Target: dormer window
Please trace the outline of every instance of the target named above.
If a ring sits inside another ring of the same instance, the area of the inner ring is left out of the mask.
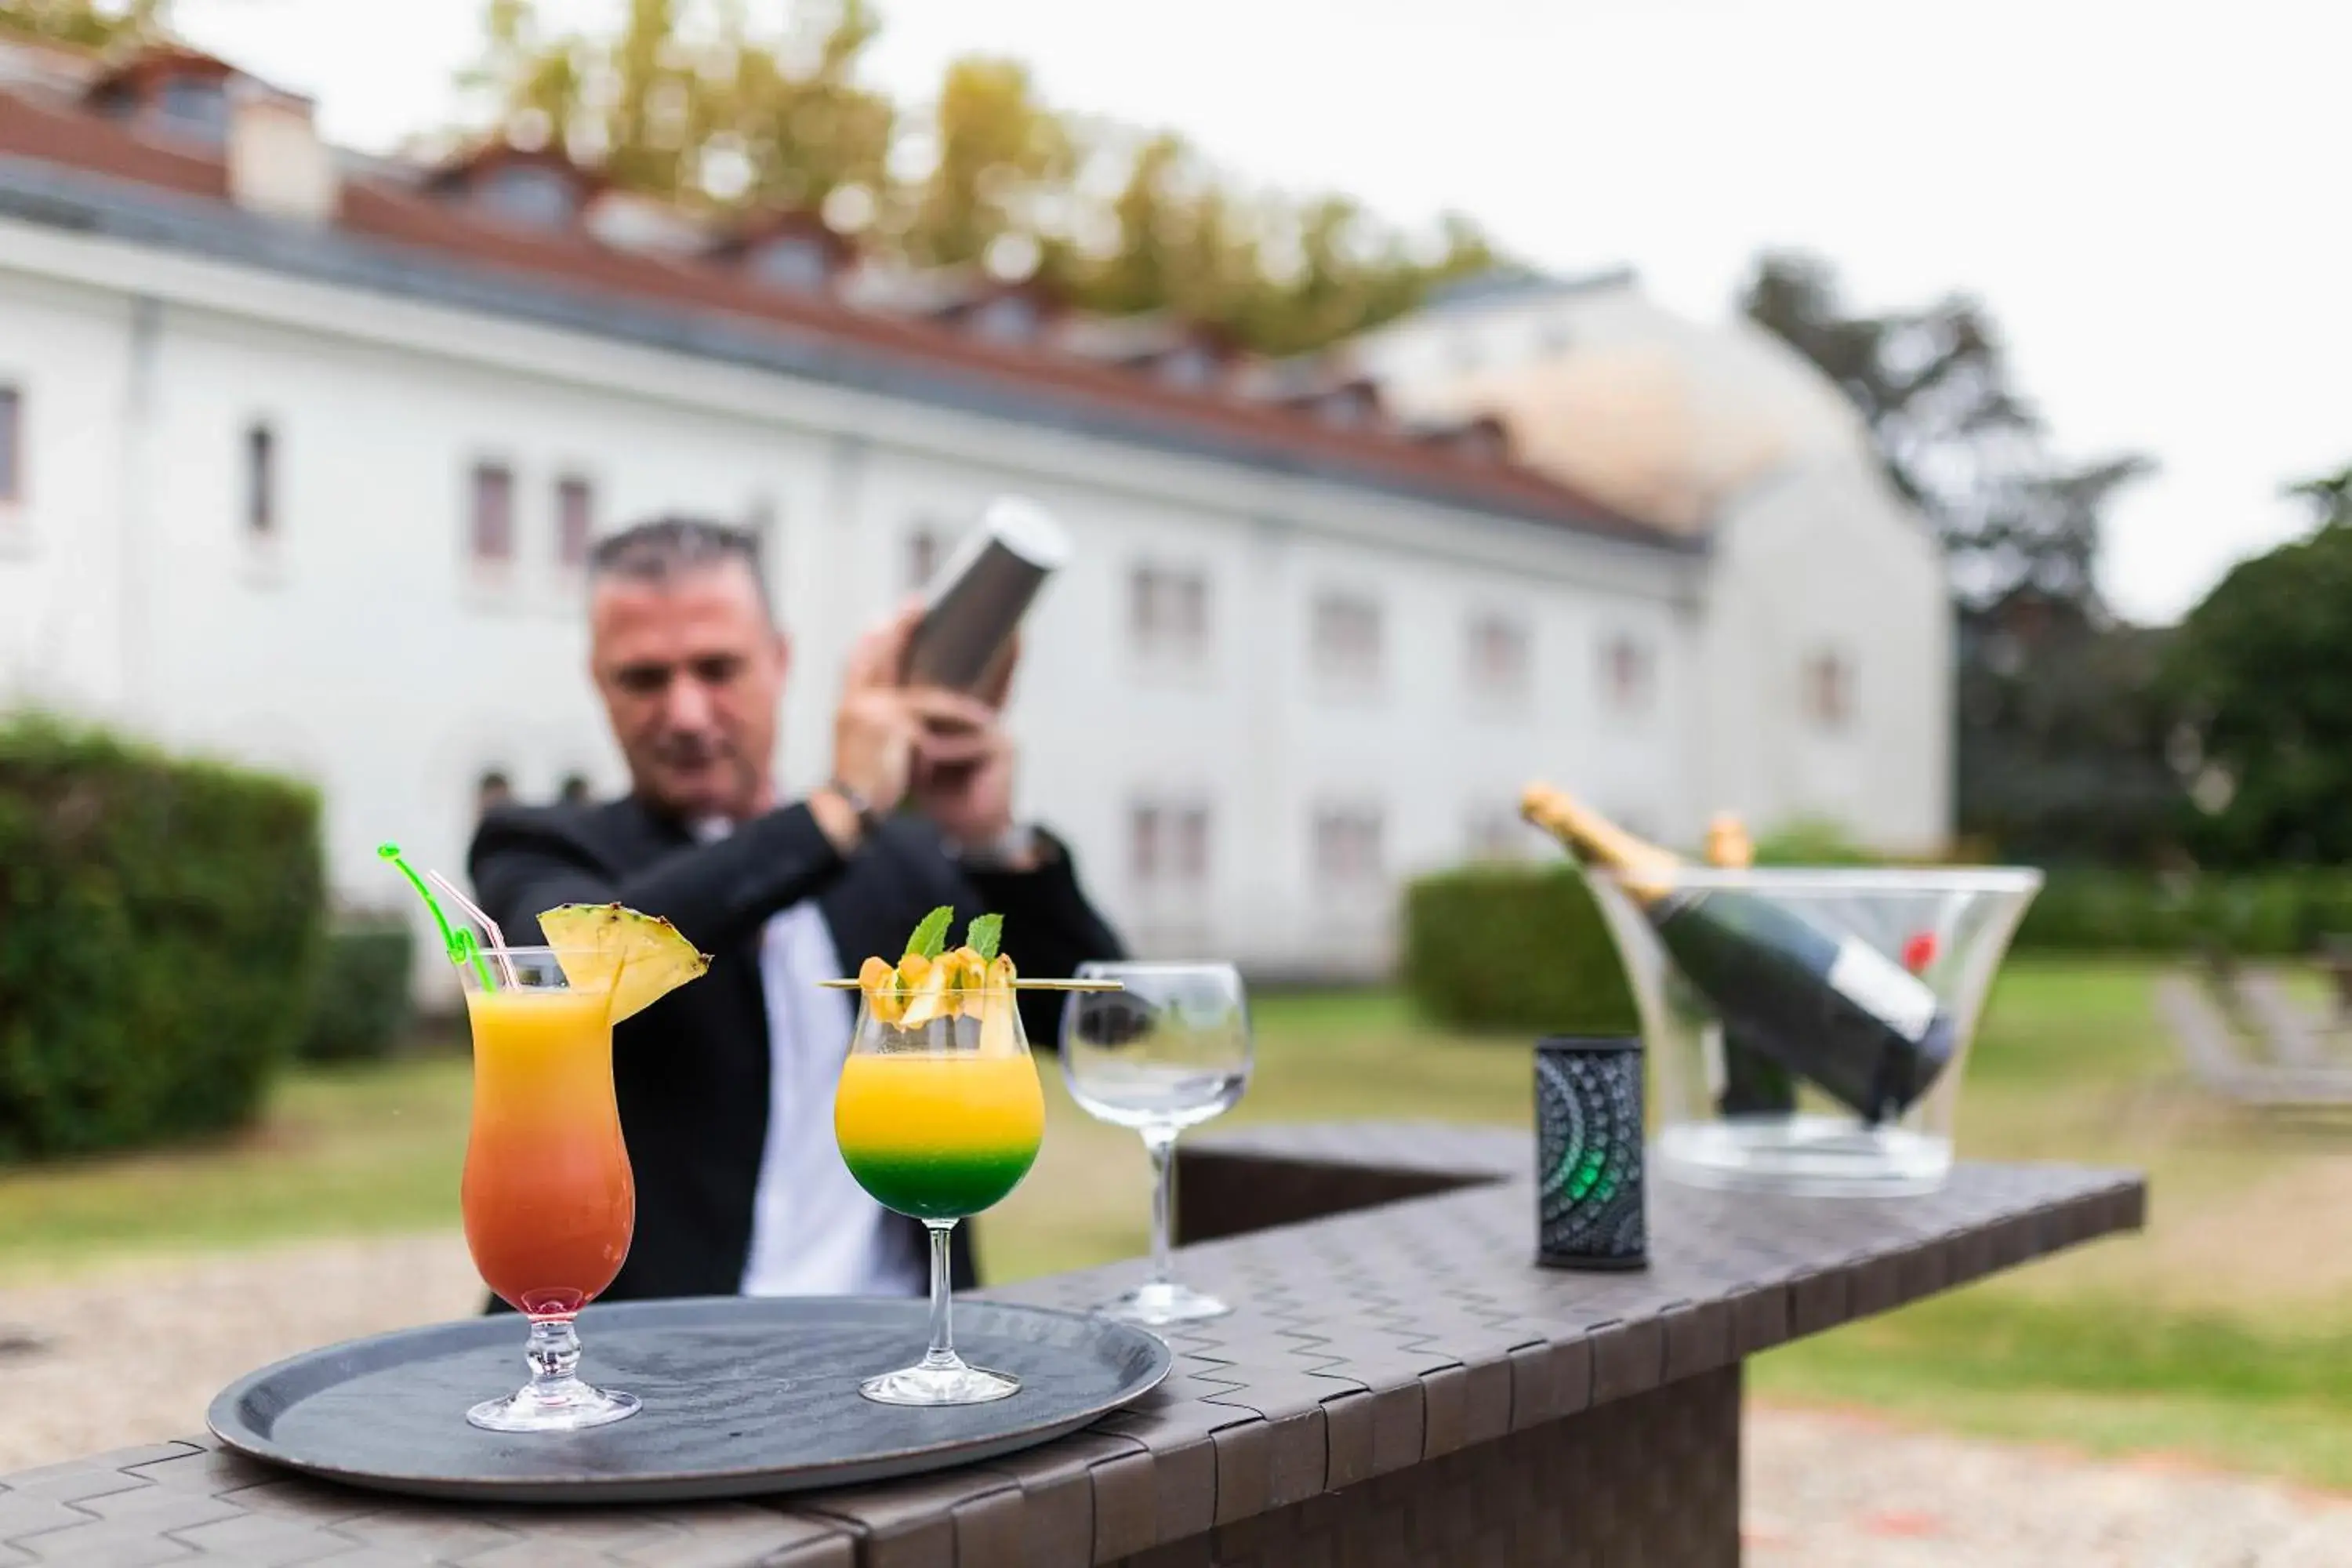
[[[225,136],[228,119],[228,103],[226,84],[222,79],[180,76],[164,79],[156,95],[156,114],[161,124],[175,132],[217,142]]]
[[[814,236],[798,235],[777,237],[758,247],[752,257],[751,270],[764,283],[796,291],[812,292],[823,289],[829,280],[832,266],[825,244]]]
[[[1482,465],[1499,465],[1510,459],[1510,447],[1507,434],[1501,423],[1490,416],[1481,416],[1463,423],[1423,426],[1416,433],[1416,438],[1436,448]]]
[[[150,132],[217,144],[226,139],[229,117],[229,80],[236,73],[215,58],[171,47],[159,47],[144,51],[100,80],[90,89],[91,102],[100,112],[113,118],[133,121]]]
[[[1491,420],[1480,420],[1469,425],[1457,436],[1454,444],[1457,451],[1474,461],[1484,464],[1501,464],[1509,458],[1509,446],[1507,435],[1500,425]]]
[[[556,169],[536,164],[511,163],[491,169],[478,176],[474,185],[475,200],[502,220],[539,227],[558,228],[569,226],[577,211],[581,195],[576,182]]]
[[[1375,411],[1373,395],[1369,388],[1360,385],[1349,385],[1332,390],[1315,399],[1312,406],[1315,414],[1325,424],[1342,428],[1357,427],[1369,422]]]
[[[1197,344],[1186,344],[1160,358],[1155,367],[1159,378],[1171,384],[1193,389],[1207,387],[1217,378],[1218,367],[1215,358],[1204,348]]]
[[[1025,342],[1034,338],[1041,323],[1037,302],[1024,294],[1008,293],[992,298],[973,309],[968,317],[970,330],[979,337],[1000,342]]]

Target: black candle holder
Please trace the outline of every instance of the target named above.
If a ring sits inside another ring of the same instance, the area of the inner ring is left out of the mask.
[[[1550,1268],[1616,1270],[1646,1268],[1643,1049],[1639,1037],[1546,1037],[1536,1047],[1538,1262]]]

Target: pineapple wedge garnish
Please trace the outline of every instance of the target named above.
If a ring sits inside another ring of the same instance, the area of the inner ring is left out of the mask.
[[[949,988],[953,966],[943,961],[931,960],[919,953],[909,953],[901,958],[898,981],[904,991],[902,1026],[911,1029],[952,1015],[954,1001]]]
[[[706,973],[709,961],[668,921],[614,903],[606,905],[564,905],[542,912],[540,926],[572,986],[583,990],[609,988],[613,993],[610,1019],[615,1023],[633,1016],[669,992]]]
[[[866,1001],[877,1017],[885,1024],[897,1025],[903,1019],[905,1000],[898,993],[898,973],[892,965],[879,956],[868,956],[861,966],[858,980]]]
[[[1020,1054],[1015,1025],[1018,1002],[1012,984],[1016,976],[1010,955],[1000,954],[986,964],[982,985],[970,994],[969,1009],[982,1021],[978,1053],[983,1056],[1013,1056]]]

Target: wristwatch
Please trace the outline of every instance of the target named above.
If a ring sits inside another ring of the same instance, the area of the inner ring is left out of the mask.
[[[838,796],[851,810],[859,826],[862,839],[870,839],[877,832],[881,819],[880,815],[865,794],[835,777],[828,780],[821,788]]]
[[[992,842],[967,846],[950,846],[950,851],[967,869],[982,871],[1019,871],[1032,869],[1043,863],[1051,840],[1030,825],[1015,823]]]

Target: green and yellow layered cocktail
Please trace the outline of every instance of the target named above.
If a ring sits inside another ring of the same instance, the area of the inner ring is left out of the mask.
[[[892,1211],[927,1221],[961,1219],[992,1206],[1016,1187],[1034,1162],[1045,1125],[1042,1092],[1028,1053],[1003,1055],[908,1050],[849,1057],[836,1089],[835,1128],[844,1161],[866,1192]]]
[[[921,1363],[865,1380],[860,1391],[878,1403],[922,1405],[961,1405],[1003,1398],[1018,1391],[1018,1378],[965,1363],[952,1350],[948,1237],[956,1222],[995,1205],[1020,1183],[1034,1161],[1045,1127],[1042,1092],[1021,1026],[1012,961],[998,951],[1001,919],[988,914],[972,921],[964,946],[946,948],[951,910],[940,907],[918,926],[898,963],[871,957],[861,969],[859,1017],[836,1089],[835,1121],[840,1153],[856,1180],[883,1206],[923,1222],[930,1236],[931,1345]]]

